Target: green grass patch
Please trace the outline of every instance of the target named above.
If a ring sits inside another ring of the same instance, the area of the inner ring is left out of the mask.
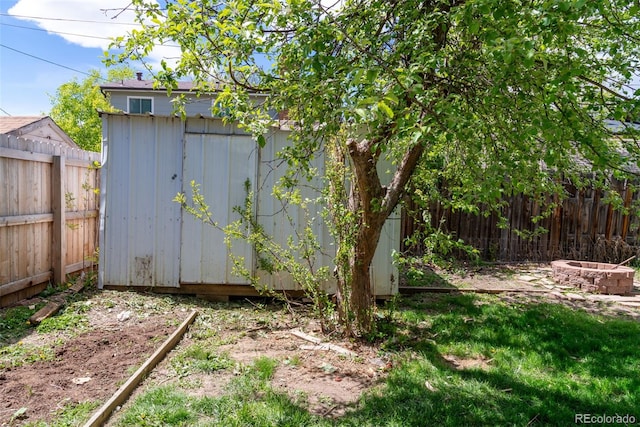
[[[342,420],[349,425],[572,425],[575,413],[608,414],[631,414],[640,419],[637,403],[640,397],[640,322],[594,315],[557,304],[538,304],[511,306],[501,303],[496,297],[462,296],[433,297],[424,302],[414,300],[411,309],[399,315],[400,319],[411,319],[412,326],[400,320],[400,324],[413,329],[414,338],[410,345],[398,350],[400,366],[391,373],[383,393],[373,394],[364,399],[361,409]],[[458,366],[451,363],[451,355],[463,362]],[[427,328],[417,328],[425,322],[429,323]]]
[[[42,360],[52,360],[54,357],[54,351],[48,346],[38,346],[24,343],[20,340],[28,334],[33,331],[34,327],[28,321],[29,317],[35,313],[43,304],[39,304],[41,305],[31,309],[27,307],[19,306],[6,309],[0,317],[0,369],[5,369],[20,366]]]
[[[47,423],[40,421],[23,424],[23,427],[67,427],[83,425],[90,417],[94,410],[98,408],[100,404],[96,402],[87,401],[74,404],[67,404],[55,412],[53,422]]]
[[[88,325],[88,320],[85,313],[90,310],[90,306],[84,301],[77,301],[68,305],[61,313],[43,320],[37,327],[36,330],[40,333],[47,333],[55,331],[64,331],[77,333],[77,332],[85,330]]]
[[[40,346],[25,344],[20,342],[0,348],[0,369],[4,369],[26,365],[40,361],[49,361],[55,359],[55,353],[50,346]]]
[[[0,316],[0,346],[8,345],[17,341],[29,332],[34,327],[27,321],[43,304],[32,309],[27,307],[19,306],[6,309]]]
[[[326,419],[309,413],[306,408],[306,396],[288,396],[271,387],[270,381],[279,366],[276,360],[262,357],[245,366],[234,365],[234,373],[221,396],[190,396],[176,383],[154,387],[139,396],[120,416],[116,423],[122,426],[273,426],[417,426],[572,425],[576,414],[631,415],[640,421],[640,322],[620,317],[601,316],[553,303],[505,303],[496,296],[460,295],[430,295],[395,301],[382,313],[379,334],[383,350],[394,360],[386,382],[365,395],[356,407],[339,419]],[[209,373],[230,367],[230,357],[219,353],[212,333],[175,356],[186,373],[200,372]],[[226,311],[223,315],[235,325],[245,314]]]
[[[253,364],[242,369],[240,373],[232,379],[227,388],[228,393],[220,397],[196,397],[190,396],[174,386],[163,386],[154,388],[139,396],[117,421],[117,426],[231,426],[243,426],[270,427],[276,425],[287,426],[320,425],[325,421],[311,415],[303,408],[296,405],[284,394],[275,392],[268,383],[277,365],[277,361],[264,357],[255,360]]]
[[[206,343],[195,343],[184,350],[171,360],[171,365],[180,377],[184,377],[189,375],[194,372],[210,373],[232,367],[234,363],[228,354],[218,352],[216,346],[210,345]]]

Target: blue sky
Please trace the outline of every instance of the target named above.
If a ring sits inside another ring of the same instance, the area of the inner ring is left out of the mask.
[[[0,45],[0,84],[0,115],[38,115],[49,112],[51,106],[50,95],[54,95],[60,85],[75,78],[82,80],[90,69],[100,69],[106,76],[106,68],[102,63],[103,53],[108,47],[110,37],[121,35],[134,28],[132,14],[126,10],[115,19],[111,18],[119,12],[116,8],[125,8],[130,0],[0,0]],[[156,60],[162,55],[159,51],[152,60]]]
[[[51,107],[50,95],[54,95],[60,85],[75,78],[82,80],[90,69],[100,69],[106,76],[106,70],[102,62],[103,54],[110,42],[109,38],[124,34],[135,27],[132,12],[121,9],[129,5],[130,0],[0,0],[0,46],[0,80],[0,115],[36,115],[48,113]],[[173,48],[157,48],[149,58],[151,65],[157,64],[162,57],[174,58],[180,55]],[[144,71],[141,65],[128,64],[137,71]],[[640,79],[635,79],[634,89],[640,88]]]

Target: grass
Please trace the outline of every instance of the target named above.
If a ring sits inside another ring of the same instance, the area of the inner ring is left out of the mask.
[[[176,380],[149,386],[112,421],[118,426],[422,426],[571,425],[576,414],[631,415],[640,421],[640,322],[628,318],[599,315],[553,303],[523,299],[506,302],[493,295],[460,295],[436,294],[394,299],[382,312],[378,342],[382,351],[392,356],[393,366],[384,383],[368,392],[352,410],[336,420],[311,414],[307,409],[307,397],[301,394],[290,396],[271,386],[270,381],[280,366],[298,366],[301,357],[294,352],[282,361],[260,356],[248,365],[240,365],[219,347],[230,342],[219,333],[224,329],[239,337],[249,328],[273,322],[277,317],[268,305],[262,309],[239,303],[203,306],[189,333],[190,341],[170,356],[169,364],[176,373]],[[0,319],[3,346],[0,350],[0,369],[4,361],[29,361],[48,356],[40,348],[30,348],[18,340],[35,328],[25,323],[34,310],[17,307]],[[86,301],[72,301],[46,329],[51,331],[82,326]],[[62,408],[50,426],[80,425],[98,404],[89,402]],[[220,396],[204,396],[196,394],[187,379],[222,374],[226,383]],[[148,307],[158,311],[177,303],[162,298]],[[144,306],[142,300],[131,300],[130,304]],[[179,304],[193,304],[193,300],[183,300]]]
[[[228,354],[215,352],[215,346],[208,346],[199,342],[190,346],[171,360],[171,365],[180,378],[188,376],[193,372],[212,373],[216,371],[223,370],[233,366],[234,363]]]
[[[237,371],[221,397],[192,397],[175,385],[164,385],[145,392],[129,407],[118,421],[119,425],[203,426],[208,425],[241,426],[301,425],[312,426],[410,426],[568,425],[573,423],[575,414],[630,414],[640,421],[640,376],[640,323],[633,320],[596,315],[551,303],[506,303],[494,296],[458,295],[437,295],[426,298],[418,296],[399,302],[387,316],[382,328],[384,339],[382,347],[394,354],[394,365],[383,387],[377,388],[363,397],[356,408],[339,419],[332,420],[310,414],[305,408],[305,399],[291,398],[270,386],[269,381],[278,366],[277,360],[258,358],[248,367]],[[215,360],[218,356],[194,346],[180,357],[196,360]]]
[[[370,425],[373,419],[380,425],[571,425],[575,413],[632,414],[640,419],[637,403],[640,396],[640,379],[636,374],[640,369],[640,324],[635,321],[607,318],[568,308],[558,304],[539,304],[510,306],[500,302],[494,297],[460,296],[442,296],[429,301],[412,300],[410,308],[400,315],[414,328],[421,322],[429,322],[430,328],[411,331],[423,339],[400,351],[401,367],[391,373],[384,393],[369,396],[364,400],[360,410],[348,417],[348,425]],[[461,358],[490,361],[487,368],[458,369],[448,361],[448,354]]]
[[[25,344],[21,339],[34,330],[34,326],[30,324],[28,320],[43,304],[40,304],[32,308],[19,306],[6,309],[0,317],[0,369],[4,369],[23,365],[33,363],[40,360],[52,360],[54,356],[53,350],[48,346],[41,346],[30,344]]]
[[[55,420],[50,424],[40,421],[31,423],[21,424],[24,427],[67,427],[83,425],[90,417],[94,410],[100,406],[99,402],[86,401],[81,403],[67,404],[55,412]]]
[[[136,399],[116,423],[119,426],[231,426],[265,426],[284,425],[299,426],[308,425],[313,421],[321,422],[300,407],[292,403],[286,395],[274,391],[268,384],[279,362],[266,357],[260,357],[238,375],[234,376],[227,386],[227,394],[220,397],[193,397],[173,386],[160,386],[152,388]]]
[[[55,353],[51,344],[41,345],[26,343],[22,340],[31,333],[46,334],[57,331],[62,331],[71,336],[86,330],[88,323],[85,313],[90,310],[90,306],[86,300],[86,296],[78,294],[68,296],[66,306],[57,314],[44,320],[38,325],[34,325],[29,322],[29,318],[47,303],[42,301],[32,306],[18,306],[5,309],[0,312],[0,369],[22,366],[41,361],[53,360]],[[54,287],[50,285],[40,296],[49,296],[59,293],[68,288],[67,284]],[[58,338],[58,344],[62,338]]]

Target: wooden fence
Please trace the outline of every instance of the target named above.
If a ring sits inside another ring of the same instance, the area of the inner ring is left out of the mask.
[[[499,216],[493,213],[487,216],[462,213],[443,208],[440,204],[433,204],[427,212],[415,212],[411,215],[406,212],[403,216],[402,237],[411,236],[413,232],[424,228],[424,222],[415,218],[429,218],[431,227],[448,233],[479,250],[483,260],[509,262],[532,261],[546,262],[559,258],[617,263],[635,255],[640,258],[640,193],[626,182],[616,182],[615,189],[623,199],[623,206],[616,208],[609,202],[602,190],[590,189],[579,190],[569,184],[565,186],[568,196],[553,210],[552,214],[534,223],[533,218],[540,215],[545,208],[529,198],[521,196],[511,197],[503,213],[507,220],[507,228],[498,227]],[[403,251],[420,255],[426,249],[422,243],[410,247],[403,245]],[[558,202],[557,198],[549,197],[548,206]]]
[[[94,253],[97,247],[98,199],[95,189],[99,188],[99,170],[93,166],[99,159],[101,154],[43,142],[31,141],[0,134],[0,307],[37,294],[46,288],[48,283],[62,283],[67,274],[92,266]]]

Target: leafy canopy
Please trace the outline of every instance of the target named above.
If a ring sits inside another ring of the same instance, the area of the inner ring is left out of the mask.
[[[81,81],[75,78],[69,82],[62,84],[56,91],[55,95],[50,95],[52,107],[49,115],[82,149],[97,152],[101,151],[102,129],[102,121],[97,112],[102,111],[113,111],[113,107],[100,90],[100,84],[105,81],[114,81],[133,77],[133,70],[127,67],[122,67],[109,70],[107,79],[103,78],[99,70],[91,70],[88,76]]]
[[[293,0],[164,1],[133,0],[142,28],[114,43],[123,49],[112,62],[143,59],[159,44],[179,44],[182,54],[175,64],[164,61],[156,74],[157,83],[171,90],[179,79],[192,78],[201,91],[219,91],[218,106],[228,109],[239,123],[254,132],[262,145],[274,112],[287,112],[292,124],[291,145],[282,152],[294,172],[308,171],[310,160],[324,152],[330,164],[348,164],[345,170],[329,166],[328,188],[342,189],[326,202],[339,251],[344,257],[338,264],[339,304],[350,304],[361,330],[371,330],[373,299],[370,293],[368,270],[385,220],[406,194],[442,197],[457,208],[472,210],[481,202],[498,208],[505,194],[522,193],[540,196],[561,190],[557,174],[580,181],[586,171],[607,172],[589,176],[604,185],[611,171],[621,177],[639,169],[640,145],[633,130],[623,137],[614,135],[604,120],[638,116],[640,91],[630,89],[634,75],[640,75],[640,8],[636,1],[614,0]],[[258,92],[267,96],[255,103],[249,95]]]

